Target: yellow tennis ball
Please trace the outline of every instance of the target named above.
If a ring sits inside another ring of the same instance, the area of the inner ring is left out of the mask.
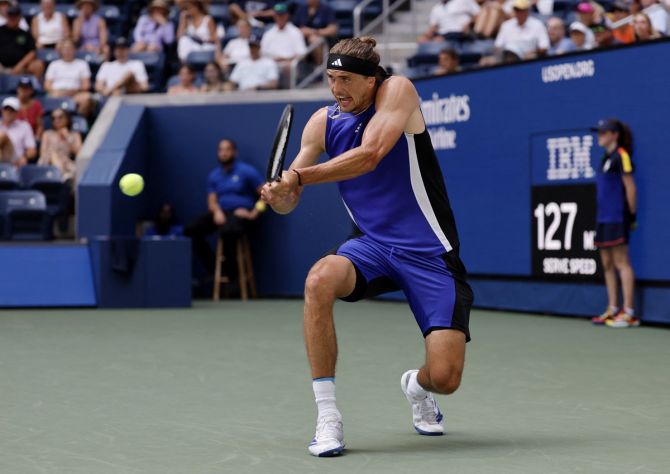
[[[267,206],[265,202],[261,200],[258,200],[255,205],[255,209],[259,212],[265,212],[267,208]]]
[[[135,196],[139,194],[143,191],[144,185],[144,180],[142,176],[134,173],[130,173],[125,175],[120,179],[119,186],[123,194],[130,196]]]

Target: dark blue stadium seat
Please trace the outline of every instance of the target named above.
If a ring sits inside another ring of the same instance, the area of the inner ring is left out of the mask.
[[[5,93],[11,94],[15,94],[17,90],[20,79],[26,76],[20,75],[2,75],[0,78],[0,92]],[[33,76],[27,76],[31,78],[31,81],[36,92],[41,92],[41,86],[38,80]]]
[[[133,52],[129,54],[130,59],[140,60],[145,66],[149,80],[149,90],[154,92],[160,90],[163,79],[165,64],[165,56],[163,53],[155,52]]]
[[[209,15],[213,17],[216,23],[222,22],[225,26],[229,24],[229,16],[228,5],[222,4],[210,4],[208,8]]]
[[[7,163],[0,163],[0,190],[12,190],[18,188],[20,184],[19,176],[17,171],[15,167],[11,164]]]
[[[437,63],[439,52],[446,48],[452,48],[458,51],[460,50],[460,43],[453,41],[445,41],[443,42],[433,42],[419,43],[417,51],[414,56],[407,59],[407,65],[410,67],[416,67],[425,64],[433,64]]]
[[[65,3],[61,3],[56,5],[56,10],[64,14],[68,19],[72,20],[78,16],[79,11],[74,5]]]
[[[171,87],[179,84],[179,76],[178,74],[170,77],[167,82],[166,88],[170,88]],[[198,74],[194,80],[194,84],[196,87],[200,87],[203,83],[203,78],[201,74]]]
[[[87,121],[84,117],[77,115],[72,116],[72,130],[80,133],[84,138],[88,133],[89,129],[89,125]]]
[[[193,51],[187,56],[186,60],[186,64],[187,64],[196,70],[203,70],[208,63],[214,61],[215,55],[214,51]]]
[[[44,196],[46,200],[46,208],[49,215],[54,216],[62,215],[66,209],[67,189],[62,180],[62,176],[58,168],[54,166],[29,165],[20,168],[20,179],[22,188],[28,190],[40,191]]]
[[[29,21],[40,12],[41,8],[39,3],[27,3],[19,2],[19,5],[22,11],[22,14],[25,18],[27,22],[31,22]]]
[[[47,240],[51,238],[51,220],[48,214],[45,196],[40,191],[0,191],[0,234],[3,239],[16,240]]]
[[[49,49],[43,48],[37,50],[37,58],[44,62],[46,66],[47,65],[55,60],[60,59],[59,53],[53,49]]]
[[[45,114],[49,114],[53,111],[60,108],[65,110],[69,112],[74,112],[76,109],[76,105],[73,99],[68,97],[61,97],[57,98],[53,97],[46,97],[41,100]]]

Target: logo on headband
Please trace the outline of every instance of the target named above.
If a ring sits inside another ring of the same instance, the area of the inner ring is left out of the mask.
[[[331,66],[338,66],[342,67],[342,63],[340,59],[339,58],[337,59],[331,63]]]

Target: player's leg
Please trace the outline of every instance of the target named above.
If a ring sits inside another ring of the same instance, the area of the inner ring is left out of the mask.
[[[605,324],[608,320],[613,318],[618,312],[618,284],[615,265],[611,246],[606,248],[602,248],[599,250],[608,297],[608,307],[601,315],[593,317],[591,321],[595,324]]]
[[[416,431],[423,435],[443,435],[443,416],[437,405],[432,393],[451,394],[459,387],[463,369],[466,343],[469,339],[469,315],[473,300],[472,292],[464,277],[464,269],[457,255],[430,258],[409,254],[398,255],[394,265],[402,276],[402,286],[418,324],[425,338],[426,358],[423,367],[405,372],[401,378],[401,387],[412,408],[413,424]]]
[[[337,345],[333,314],[333,306],[336,299],[350,295],[354,290],[356,282],[356,271],[351,261],[344,256],[330,255],[318,261],[311,269],[305,282],[304,331],[305,343],[313,380],[312,384],[318,411],[316,433],[308,448],[311,454],[322,457],[339,455],[344,448],[341,415],[336,406],[335,389],[335,368],[337,356]]]
[[[433,330],[425,339],[426,353],[426,361],[417,374],[417,381],[421,387],[430,392],[448,395],[456,391],[460,385],[464,366],[466,339],[465,334],[459,330],[449,329]]]
[[[635,278],[633,269],[630,262],[628,245],[624,244],[611,248],[614,265],[620,276],[623,296],[623,309],[613,320],[606,322],[609,327],[630,327],[639,325],[639,319],[635,316],[634,305],[634,294]]]

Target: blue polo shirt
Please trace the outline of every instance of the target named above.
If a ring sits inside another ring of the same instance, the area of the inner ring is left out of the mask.
[[[258,197],[257,188],[263,184],[264,180],[260,173],[252,166],[236,159],[229,171],[226,171],[222,165],[218,166],[209,173],[207,185],[207,194],[216,193],[219,205],[224,212],[232,211],[239,208],[253,209]]]
[[[331,24],[336,23],[335,12],[331,7],[321,2],[314,15],[309,15],[309,7],[306,5],[300,5],[293,16],[292,23],[298,27],[307,27],[315,29],[322,29]]]

